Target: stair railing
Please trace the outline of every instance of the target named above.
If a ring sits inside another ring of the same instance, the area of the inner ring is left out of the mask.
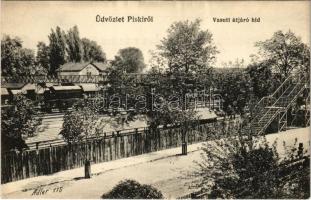
[[[285,108],[281,109],[278,109],[276,113],[273,115],[265,125],[258,133],[259,134],[269,126],[269,125],[275,117],[275,116],[281,112],[281,110],[284,110],[284,112],[288,112],[287,111],[292,104],[297,98],[299,94],[303,91],[304,88],[302,87],[298,92],[293,98],[291,101],[290,99],[290,101]]]
[[[291,100],[287,103],[285,108],[280,108],[275,111],[275,112],[265,124],[264,127],[261,128],[257,134],[261,134],[261,132],[267,128],[270,124],[272,121],[276,116],[278,114],[283,110],[286,112],[292,104],[297,98],[298,95],[303,91],[304,87],[304,77],[299,75],[297,83],[288,96],[292,96],[291,95],[297,88],[298,90],[298,91]],[[271,108],[269,108],[265,115],[271,111]],[[263,116],[259,121],[258,123],[265,117]],[[273,107],[277,102],[277,101],[272,105]]]
[[[266,111],[267,106],[274,106],[281,101],[282,98],[285,93],[290,89],[293,84],[293,82],[297,82],[296,83],[287,96],[290,97],[294,91],[296,91],[297,87],[298,87],[305,77],[301,74],[300,73],[298,74],[293,74],[287,77],[277,89],[273,94],[266,97],[263,97],[252,110],[252,118],[250,122],[250,128],[254,127],[260,123],[268,114],[269,113],[271,113],[272,109],[270,108]],[[273,114],[269,119],[267,123],[262,127],[258,127],[261,129],[256,133],[260,134],[263,130],[265,130],[267,127],[275,117],[281,110],[282,109],[276,109]],[[288,105],[286,102],[286,106],[287,105],[285,109],[288,110],[289,107],[296,98],[300,93],[302,91],[303,87],[302,87],[289,103]],[[260,116],[261,113],[263,113],[263,116],[259,118],[253,116]]]
[[[255,114],[259,115],[265,107],[269,106],[269,105],[273,99],[273,98],[278,99],[278,96],[281,96],[284,92],[284,87],[286,91],[287,88],[288,90],[288,84],[290,84],[293,77],[292,76],[288,76],[277,89],[273,94],[262,98],[255,106],[252,111],[253,114]],[[252,120],[259,120],[255,117],[254,116]],[[282,94],[279,94],[280,93]]]

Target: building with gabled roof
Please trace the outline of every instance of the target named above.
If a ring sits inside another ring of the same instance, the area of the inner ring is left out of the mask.
[[[71,63],[66,63],[60,66],[60,67],[57,71],[58,75],[79,75],[83,76],[84,74],[85,76],[102,75],[107,74],[107,70],[109,66],[109,64],[108,63],[96,62],[83,62],[77,63],[69,62]]]

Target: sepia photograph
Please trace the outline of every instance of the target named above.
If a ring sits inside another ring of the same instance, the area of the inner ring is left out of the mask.
[[[310,17],[310,1],[1,1],[1,199],[310,199]]]

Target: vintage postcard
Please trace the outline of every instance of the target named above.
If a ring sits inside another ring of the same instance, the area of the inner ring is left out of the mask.
[[[1,1],[1,198],[10,199],[242,199],[308,199],[310,195],[310,1]]]

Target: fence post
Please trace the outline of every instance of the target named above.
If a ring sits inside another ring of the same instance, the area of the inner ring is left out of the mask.
[[[187,135],[186,131],[186,127],[181,127],[182,135],[182,155],[187,155],[187,146],[186,133]]]
[[[91,168],[90,161],[87,159],[85,162],[85,178],[90,178],[91,176]]]
[[[303,157],[303,151],[304,147],[303,149],[303,143],[299,143],[298,152],[298,157],[301,158]]]
[[[52,151],[52,146],[50,143],[49,150],[49,160],[50,172],[48,173],[53,173],[53,166]]]

